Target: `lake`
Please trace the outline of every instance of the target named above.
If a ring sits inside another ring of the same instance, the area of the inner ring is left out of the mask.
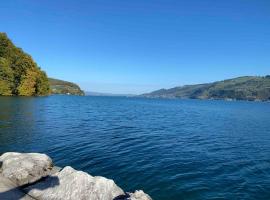
[[[20,97],[0,97],[0,154],[9,151],[46,153],[52,158],[55,164],[61,167],[69,165],[76,169],[85,171],[93,175],[98,175],[113,179],[122,188],[127,191],[142,189],[156,200],[177,200],[186,199],[190,200],[213,199],[270,199],[270,103],[237,101],[233,102],[204,100],[174,100],[116,97],[64,96],[51,96],[34,98]]]

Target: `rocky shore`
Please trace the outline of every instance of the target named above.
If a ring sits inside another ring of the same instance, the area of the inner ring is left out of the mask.
[[[3,200],[151,200],[150,196],[146,194],[141,190],[136,191],[133,193],[125,192],[115,184],[113,180],[98,176],[92,176],[84,172],[76,170],[68,166],[62,169],[54,166],[51,158],[44,154],[34,153],[22,153],[8,152],[0,156],[0,199]]]

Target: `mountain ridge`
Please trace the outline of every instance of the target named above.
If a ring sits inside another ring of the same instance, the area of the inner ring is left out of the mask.
[[[254,101],[258,100],[263,101],[270,101],[270,75],[265,76],[245,76],[208,83],[189,85],[180,86],[167,89],[162,89],[141,95],[142,97],[155,98],[168,98],[191,99],[214,99],[237,100],[247,100]]]

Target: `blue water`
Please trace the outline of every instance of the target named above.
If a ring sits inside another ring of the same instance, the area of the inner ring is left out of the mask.
[[[48,154],[58,166],[70,165],[76,169],[86,171],[93,175],[99,175],[114,179],[116,183],[126,191],[133,191],[137,189],[142,189],[156,200],[207,199],[270,199],[270,103],[250,102],[239,102],[187,100],[175,100],[111,97],[49,96],[51,97],[30,98],[0,97],[0,154],[7,151],[30,152],[40,152]]]

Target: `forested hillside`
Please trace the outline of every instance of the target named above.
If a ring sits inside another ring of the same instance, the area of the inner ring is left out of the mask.
[[[7,95],[30,96],[41,96],[50,94],[50,88],[48,79],[46,73],[40,69],[30,56],[21,49],[15,46],[5,33],[0,33],[0,95]]]
[[[83,96],[84,94],[84,93],[77,84],[70,82],[65,81],[51,78],[49,78],[50,87],[51,87],[52,94],[66,94],[75,95],[79,95]]]
[[[260,100],[265,101],[270,100],[270,75],[262,77],[256,76],[247,76],[210,83],[193,85],[186,85],[181,87],[177,87],[169,89],[164,89],[158,90],[147,94],[141,95],[145,97],[158,98],[180,98],[203,99],[220,99],[243,100]]]

